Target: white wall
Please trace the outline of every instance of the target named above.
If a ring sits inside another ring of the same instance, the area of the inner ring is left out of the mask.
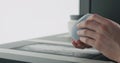
[[[45,36],[55,34],[67,32],[67,22],[68,22],[70,18],[68,17],[72,14],[78,14],[78,4],[79,4],[78,0],[0,0],[0,44],[7,43],[9,42],[22,40]]]

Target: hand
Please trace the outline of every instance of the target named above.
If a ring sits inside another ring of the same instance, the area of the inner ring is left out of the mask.
[[[79,47],[81,47],[82,43],[85,47],[85,44],[89,45],[97,49],[98,50],[107,57],[118,62],[120,61],[120,25],[116,23],[109,19],[103,17],[96,14],[93,14],[93,15],[89,17],[86,21],[83,21],[76,26],[80,29],[82,28],[86,28],[87,29],[80,30],[76,33],[79,33],[77,34],[81,36],[80,39],[80,41],[74,42],[73,43],[74,46],[78,48]],[[79,46],[77,45],[76,44],[76,43],[80,45]]]

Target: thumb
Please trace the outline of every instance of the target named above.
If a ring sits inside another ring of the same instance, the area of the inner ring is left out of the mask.
[[[83,49],[84,48],[89,48],[92,47],[84,43],[79,40],[73,40],[72,38],[72,43],[74,47]]]

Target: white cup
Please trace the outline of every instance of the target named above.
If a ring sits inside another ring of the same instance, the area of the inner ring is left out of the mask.
[[[81,22],[86,20],[86,19],[92,15],[93,14],[85,14],[85,15],[80,18],[80,19],[76,21],[76,24],[75,22],[73,26],[72,24],[72,30],[70,31],[72,39],[77,40],[81,39],[80,38],[80,37],[77,33],[78,30],[82,30],[83,29],[78,29],[76,25]]]
[[[71,15],[70,17],[71,19],[68,23],[68,27],[69,35],[72,36],[72,28],[74,25],[78,20],[81,16],[79,15]]]
[[[72,20],[68,22],[68,27],[69,35],[72,36],[72,29],[73,25],[78,21],[74,21]]]

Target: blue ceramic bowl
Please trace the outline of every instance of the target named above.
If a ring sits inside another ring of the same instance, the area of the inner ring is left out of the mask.
[[[79,30],[76,25],[81,22],[86,20],[88,17],[92,15],[93,14],[87,14],[83,16],[73,25],[71,33],[72,37],[72,39],[77,40],[81,39],[80,38],[80,36],[78,36],[77,31]]]

